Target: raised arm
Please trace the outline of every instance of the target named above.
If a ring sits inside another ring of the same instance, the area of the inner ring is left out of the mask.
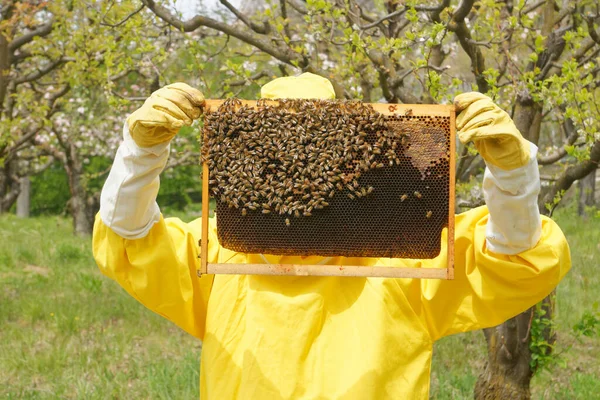
[[[123,128],[123,141],[119,147],[110,173],[101,194],[101,207],[94,226],[93,253],[100,269],[104,274],[118,282],[127,292],[151,310],[170,320],[189,333],[202,339],[204,334],[207,303],[212,287],[213,276],[197,277],[196,270],[198,263],[198,240],[200,236],[200,219],[188,225],[176,219],[163,219],[156,198],[159,188],[159,175],[166,165],[169,151],[169,143],[181,126],[191,124],[200,114],[203,98],[200,92],[182,83],[177,83],[158,90],[147,99],[143,106],[132,114]],[[218,246],[210,249],[209,258],[216,259],[218,251]],[[216,239],[209,242],[217,243]]]
[[[509,116],[487,97],[478,93],[467,93],[456,98],[457,115],[457,129],[461,142],[473,141],[487,165],[484,176],[483,189],[487,207],[482,207],[457,216],[455,244],[455,279],[451,281],[424,280],[420,282],[405,282],[405,292],[414,309],[424,322],[434,339],[454,333],[494,326],[524,311],[546,297],[556,286],[571,266],[568,244],[559,227],[550,219],[540,217],[537,201],[540,187],[538,167],[536,159],[537,147],[523,138]]]

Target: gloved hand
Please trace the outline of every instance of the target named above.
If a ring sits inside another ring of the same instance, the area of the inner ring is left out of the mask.
[[[191,125],[194,120],[200,117],[204,103],[204,96],[199,90],[195,89],[184,83],[175,83],[166,86],[154,92],[139,109],[130,115],[127,121],[131,136],[139,147],[148,147],[170,141],[183,125]]]
[[[530,156],[530,143],[522,137],[509,115],[495,104],[489,97],[477,92],[470,92],[455,96],[454,103],[457,114],[456,123],[459,139],[463,144],[472,141],[479,152],[486,162],[505,170],[511,170],[528,164]]]

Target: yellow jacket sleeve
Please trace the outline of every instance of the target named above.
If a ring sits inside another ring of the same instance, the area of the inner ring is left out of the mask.
[[[168,319],[190,334],[200,339],[204,338],[207,307],[213,283],[214,275],[204,275],[199,278],[196,273],[199,263],[197,241],[200,237],[200,218],[188,225],[175,218],[161,219],[150,230],[147,236],[139,239],[125,239],[119,236],[104,224],[99,216],[96,216],[93,238],[93,254],[102,273],[119,283],[128,293],[151,310]],[[213,262],[217,259],[219,246],[209,246],[209,261]],[[209,229],[209,237],[214,236],[214,229]],[[218,243],[215,236],[209,243]]]
[[[487,207],[484,206],[456,216],[455,257],[455,280],[401,280],[408,300],[427,328],[434,340],[455,333],[495,326],[524,311],[543,299],[554,289],[570,268],[571,264],[569,247],[561,230],[552,219],[543,217],[541,238],[535,247],[515,255],[507,255],[495,254],[486,248],[486,237],[485,233],[488,216]]]

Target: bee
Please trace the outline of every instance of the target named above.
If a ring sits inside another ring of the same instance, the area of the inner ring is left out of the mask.
[[[242,208],[242,216],[246,216],[247,215],[247,211],[246,208]]]
[[[373,192],[374,188],[371,186],[369,186],[368,190],[367,188],[367,193],[369,194]]]
[[[355,199],[354,195],[353,195],[350,193],[347,194],[350,199],[354,200]]]
[[[408,195],[407,194],[403,194],[400,198],[402,203],[404,201],[408,198]]]
[[[290,226],[290,222],[289,218],[286,218],[285,221],[286,226],[290,227],[288,226]]]
[[[263,209],[262,212],[264,214],[269,214],[270,212],[271,211],[267,209]]]
[[[414,195],[415,197],[420,199],[421,197],[422,199],[422,196],[420,192],[416,191],[415,190]]]
[[[413,110],[409,108],[405,110],[404,115],[407,116],[412,116],[413,112]]]
[[[432,215],[432,211],[427,211],[426,216],[426,218],[430,218]]]

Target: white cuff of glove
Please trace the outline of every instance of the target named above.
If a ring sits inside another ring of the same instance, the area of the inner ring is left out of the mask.
[[[534,247],[537,243],[541,235],[541,219],[537,202],[540,189],[540,182],[538,166],[536,157],[538,148],[530,142],[530,160],[528,164],[522,167],[507,171],[488,164],[484,175],[483,186],[484,197],[489,211],[489,217],[486,229],[486,239],[488,249],[495,253],[510,255],[514,255]]]
[[[159,175],[167,163],[169,151],[169,142],[142,149],[134,142],[129,133],[126,122],[123,131],[123,141],[118,148],[111,170],[102,190],[100,202],[100,216],[103,222],[117,234],[125,239],[136,239],[145,237],[155,223],[160,220],[160,210],[156,200],[159,188]]]

